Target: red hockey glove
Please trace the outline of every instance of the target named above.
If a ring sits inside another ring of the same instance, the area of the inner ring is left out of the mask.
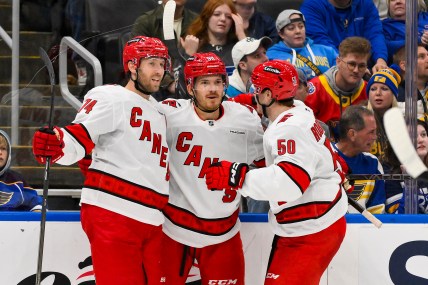
[[[207,169],[206,178],[206,182],[208,189],[215,190],[219,190],[228,189],[237,190],[242,187],[247,171],[248,173],[249,168],[247,164],[234,162],[234,163],[227,161],[222,161],[213,164]]]
[[[92,162],[92,158],[91,155],[86,155],[85,157],[78,161],[78,165],[84,177],[86,178],[88,169]]]
[[[33,140],[33,153],[37,161],[41,164],[45,163],[47,157],[51,157],[51,163],[53,163],[60,159],[64,154],[62,150],[64,146],[63,137],[63,133],[60,128],[56,127],[52,130],[46,127],[42,127],[34,133]]]

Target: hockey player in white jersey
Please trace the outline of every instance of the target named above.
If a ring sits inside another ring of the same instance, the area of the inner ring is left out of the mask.
[[[126,86],[108,85],[94,88],[87,93],[82,106],[72,124],[63,128],[55,127],[53,132],[44,127],[34,134],[33,151],[37,160],[43,164],[49,155],[53,162],[65,165],[75,163],[86,155],[92,153],[92,162],[86,175],[81,197],[81,220],[82,226],[90,241],[94,272],[97,285],[132,285],[159,284],[161,278],[160,267],[160,256],[162,233],[161,224],[165,221],[162,211],[168,200],[168,180],[167,169],[169,152],[166,140],[166,120],[159,103],[149,95],[157,91],[170,61],[167,48],[159,39],[140,36],[132,39],[125,44],[123,55],[124,70],[130,78]]]
[[[225,66],[219,57],[212,53],[195,53],[185,64],[184,71],[188,94],[193,98],[189,100],[164,100],[167,119],[167,140],[170,147],[170,199],[164,210],[166,219],[162,229],[165,233],[162,254],[163,258],[162,267],[165,271],[166,285],[184,285],[190,269],[196,259],[201,274],[202,284],[219,284],[220,280],[229,284],[244,284],[244,258],[241,238],[239,233],[240,225],[238,218],[241,195],[235,191],[208,191],[204,180],[205,172],[211,163],[221,160],[232,160],[250,164],[263,159],[262,136],[263,132],[259,117],[253,108],[233,102],[223,102],[228,82]]]
[[[252,75],[252,82],[255,86],[258,103],[263,107],[264,113],[271,122],[264,135],[264,150],[267,167],[248,171],[247,164],[222,161],[207,169],[206,176],[207,188],[214,189],[238,190],[242,195],[256,199],[270,201],[269,221],[272,226],[275,236],[272,247],[270,260],[265,279],[265,284],[309,285],[318,284],[324,271],[342,243],[346,230],[345,214],[347,210],[347,196],[341,184],[344,176],[338,155],[333,149],[322,128],[314,117],[312,110],[299,101],[293,99],[298,85],[298,74],[292,65],[284,61],[273,60],[257,66]]]

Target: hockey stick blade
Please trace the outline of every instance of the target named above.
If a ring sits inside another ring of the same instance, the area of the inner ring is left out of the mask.
[[[355,200],[348,196],[348,203],[359,212],[376,227],[379,228],[382,226],[382,222],[378,219],[375,216],[365,209],[359,204]]]
[[[39,48],[39,54],[46,67],[48,71],[50,83],[50,90],[51,94],[50,103],[50,108],[48,122],[49,127],[51,130],[53,126],[52,124],[53,116],[54,100],[54,96],[55,76],[54,69],[51,61],[48,55],[44,49],[40,47]]]
[[[405,168],[407,173],[413,178],[423,180],[428,182],[428,169],[419,157],[409,136],[407,127],[401,111],[395,107],[387,111],[384,116],[384,124],[387,137],[398,159]]]
[[[175,38],[174,29],[174,12],[175,14],[176,5],[175,1],[171,0],[170,0],[165,4],[164,8],[163,19],[163,32],[165,41],[170,40],[174,40]]]
[[[48,196],[49,180],[50,167],[51,157],[47,157],[46,159],[44,175],[43,184],[43,197],[41,217],[40,226],[39,243],[38,254],[37,266],[36,277],[36,285],[40,285],[41,281],[42,266],[43,260],[44,246],[45,230],[46,222],[47,200]],[[47,68],[50,80],[50,86],[51,84],[50,93],[51,96],[50,101],[50,108],[48,121],[49,129],[52,129],[53,125],[54,94],[55,75],[52,63],[44,49],[40,47],[39,52],[40,56],[44,63]]]
[[[180,35],[178,35],[178,39],[175,38],[174,25],[174,16],[176,8],[176,3],[172,0],[168,0],[164,7],[163,16],[163,27],[164,43],[167,47],[170,55],[171,56],[174,69],[174,78],[176,82],[176,93],[175,91],[176,98],[179,98],[181,93],[182,95],[187,94],[186,88],[179,83],[179,77],[182,69],[182,65],[179,61],[185,61],[185,58],[180,52],[177,45],[180,39]]]

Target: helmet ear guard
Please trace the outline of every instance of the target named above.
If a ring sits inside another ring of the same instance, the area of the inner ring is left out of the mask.
[[[170,73],[171,69],[171,60],[169,56],[167,47],[163,43],[162,41],[157,38],[148,37],[142,36],[136,36],[130,40],[126,43],[123,51],[123,67],[125,72],[129,72],[128,63],[129,61],[133,62],[136,66],[138,68],[142,59],[147,58],[163,58],[165,61],[165,71]]]
[[[294,98],[296,92],[298,88],[299,82],[297,70],[295,68],[292,64],[286,61],[280,60],[272,60],[261,64],[256,67],[252,73],[251,80],[256,90],[257,94],[267,89],[271,90],[272,94],[272,98],[278,101]]]

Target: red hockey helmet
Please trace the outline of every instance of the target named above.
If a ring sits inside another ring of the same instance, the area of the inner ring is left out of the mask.
[[[142,36],[136,36],[130,40],[126,43],[123,52],[123,63],[124,71],[127,72],[129,71],[128,64],[129,61],[132,61],[138,68],[140,63],[141,59],[154,57],[159,58],[165,59],[165,71],[170,71],[171,62],[168,54],[168,50],[161,40],[157,38],[148,37]]]
[[[251,78],[251,80],[257,92],[261,92],[266,89],[270,89],[273,94],[272,98],[278,100],[282,100],[289,99],[294,97],[299,84],[298,75],[297,71],[294,66],[290,63],[286,61],[280,60],[273,60],[260,64],[254,69]]]
[[[196,53],[191,57],[187,60],[184,68],[184,72],[186,84],[191,86],[193,89],[196,77],[207,75],[213,75],[217,74],[221,75],[226,86],[228,86],[228,78],[225,65],[223,61],[215,54],[211,52],[205,53]]]

